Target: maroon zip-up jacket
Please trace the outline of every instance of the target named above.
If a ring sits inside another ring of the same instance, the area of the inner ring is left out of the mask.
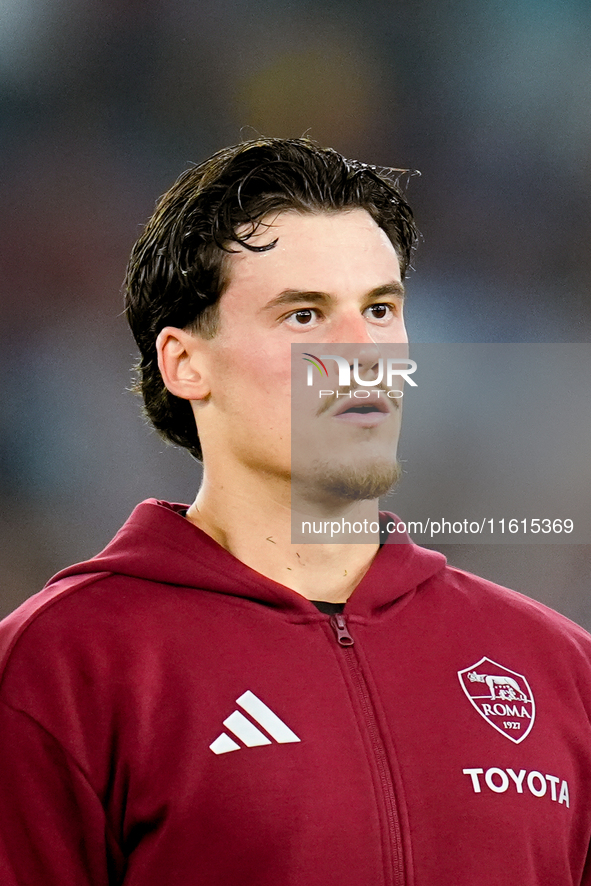
[[[443,556],[411,544],[384,545],[340,616],[323,615],[306,599],[247,568],[179,514],[181,507],[151,500],[140,505],[109,546],[93,560],[64,571],[4,622],[0,631],[0,883],[4,886],[349,886],[566,886],[591,883],[588,853],[591,831],[591,639],[582,629],[534,601],[447,566]]]

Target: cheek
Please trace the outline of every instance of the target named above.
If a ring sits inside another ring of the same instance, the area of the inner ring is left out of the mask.
[[[252,380],[259,374],[258,362],[255,355],[255,349],[248,346],[247,340],[236,341],[231,340],[223,344],[219,343],[214,353],[212,373],[216,386],[229,392],[235,389],[239,389],[246,384],[252,384]]]
[[[289,352],[286,360],[282,360],[260,348],[248,346],[245,341],[228,344],[216,352],[213,370],[215,381],[213,389],[217,402],[234,411],[239,410],[247,417],[256,418],[266,413],[283,411],[289,413],[290,405],[291,369]]]
[[[377,326],[375,332],[372,332],[372,336],[376,342],[387,344],[391,343],[396,344],[400,343],[405,344],[409,341],[404,319],[401,315],[392,326],[381,329]]]

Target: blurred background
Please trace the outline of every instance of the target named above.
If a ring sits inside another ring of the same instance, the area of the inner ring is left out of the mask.
[[[591,338],[591,7],[587,0],[426,0],[378,2],[275,0],[0,0],[0,173],[2,180],[0,247],[0,615],[9,611],[61,567],[94,554],[106,543],[139,500],[151,496],[189,502],[200,483],[198,466],[189,456],[166,445],[142,423],[137,400],[127,390],[136,349],[121,314],[121,283],[129,251],[157,198],[187,166],[224,146],[255,135],[310,136],[347,154],[380,165],[419,169],[423,175],[409,179],[408,191],[423,237],[408,284],[410,337],[423,342],[589,342]],[[445,545],[442,549],[453,563],[539,598],[591,629],[591,545]],[[469,454],[466,482],[480,470],[477,446]]]

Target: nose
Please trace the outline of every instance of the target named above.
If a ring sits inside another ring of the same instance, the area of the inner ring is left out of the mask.
[[[353,364],[353,360],[357,358],[360,376],[368,376],[373,372],[377,371],[378,362],[382,354],[380,349],[375,342],[370,341],[365,343],[361,343],[351,346],[352,355],[344,354],[348,358],[351,365]]]
[[[356,309],[341,317],[341,321],[333,331],[334,335],[334,343],[339,345],[339,353],[347,359],[352,367],[355,357],[359,362],[360,370],[368,371],[377,361],[380,355],[378,347],[371,336],[371,332],[365,319]]]
[[[352,369],[357,360],[359,376],[368,379],[376,377],[379,372],[379,360],[384,357],[391,356],[405,356],[407,352],[408,340],[404,323],[397,327],[395,342],[388,342],[376,341],[372,336],[373,329],[358,311],[354,310],[346,316],[342,317],[338,327],[333,330],[332,342],[338,345],[336,352],[347,359]]]

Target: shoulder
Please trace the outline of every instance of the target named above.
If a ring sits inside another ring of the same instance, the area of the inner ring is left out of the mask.
[[[145,657],[157,639],[178,629],[180,615],[175,614],[182,589],[162,588],[157,584],[133,577],[104,572],[68,576],[52,583],[24,603],[0,623],[0,695],[4,696],[10,687],[58,684],[67,672],[90,675],[115,671],[134,655]],[[166,616],[170,610],[174,617]]]
[[[462,619],[466,625],[475,624],[492,631],[520,637],[527,643],[551,644],[555,649],[557,644],[582,655],[591,662],[591,635],[582,627],[546,605],[523,594],[462,570],[447,566],[434,579],[433,585],[444,598],[452,611],[463,614]]]
[[[79,609],[78,605],[71,606],[73,595],[83,594],[84,590],[106,578],[105,574],[99,573],[81,576],[77,580],[63,581],[47,585],[43,590],[27,599],[15,610],[0,622],[0,675],[3,671],[5,664],[24,636],[32,632],[36,633],[40,621],[44,623],[40,629],[45,631],[45,623],[49,627],[57,619],[68,619],[68,615],[73,609]],[[77,598],[76,605],[81,601]]]

